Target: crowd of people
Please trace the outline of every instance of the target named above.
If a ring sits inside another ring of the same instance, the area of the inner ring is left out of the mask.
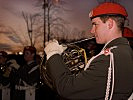
[[[61,98],[58,93],[49,87],[47,84],[43,83],[45,81],[42,81],[40,73],[40,66],[42,57],[40,55],[36,54],[36,48],[31,46],[26,46],[23,51],[23,55],[6,54],[8,53],[4,51],[0,51],[0,100],[45,100],[51,100],[49,99],[56,100],[62,100],[62,96]],[[87,54],[88,61],[92,56],[96,56],[103,46],[104,45],[99,45],[97,44],[95,39],[91,39],[91,40],[86,41],[76,44],[74,44],[81,48],[84,48]]]
[[[45,83],[41,83],[40,72],[40,67],[41,55],[40,57],[37,53],[36,55],[36,48],[31,46],[26,46],[23,51],[23,55],[16,55],[6,54],[8,53],[4,51],[0,51],[0,100],[41,100],[45,99],[47,100],[51,99],[56,98],[55,92],[51,90]]]

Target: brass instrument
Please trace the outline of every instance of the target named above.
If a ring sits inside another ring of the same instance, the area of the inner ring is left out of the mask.
[[[51,88],[52,90],[53,88],[53,83],[49,76],[48,75],[47,70],[45,65],[46,59],[45,60],[46,56],[44,54],[44,57],[42,57],[40,65],[40,69],[41,83],[42,85],[45,84]]]
[[[74,45],[67,45],[67,48],[62,54],[63,59],[69,70],[74,74],[78,74],[78,72],[82,71],[85,66],[87,63],[87,58],[86,54],[85,49],[78,47],[80,46]]]
[[[9,62],[5,64],[1,64],[0,67],[0,71],[1,73],[5,73],[6,69],[8,68],[11,63]]]
[[[62,44],[64,46],[68,48],[62,53],[62,56],[65,63],[68,68],[72,73],[72,74],[76,75],[81,71],[82,71],[87,63],[87,57],[85,49],[81,48],[75,44],[78,43],[92,39],[94,38],[88,38],[90,39],[86,39],[78,41],[72,43]],[[47,72],[47,67],[46,69],[45,63],[46,59],[45,59],[46,55],[44,55],[45,57],[43,57],[40,65],[41,77],[44,83],[48,85],[49,87],[53,89],[54,87],[53,88],[53,83],[49,76]]]
[[[2,74],[7,70],[5,69],[9,66],[5,65],[0,65],[0,73]]]
[[[9,62],[10,63],[2,64],[0,66],[0,74],[1,74],[5,77],[9,77],[10,73],[11,72],[9,67],[11,63]]]

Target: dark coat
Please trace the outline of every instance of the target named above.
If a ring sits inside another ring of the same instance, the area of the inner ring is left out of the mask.
[[[59,94],[63,97],[67,99],[76,100],[104,100],[106,91],[107,78],[108,74],[108,69],[110,62],[110,58],[109,54],[107,57],[104,53],[96,58],[91,62],[90,66],[87,70],[80,73],[76,76],[72,75],[72,74],[68,69],[64,63],[61,56],[58,54],[56,54],[54,55],[48,59],[47,63],[47,67],[49,74],[54,82],[56,88]],[[111,100],[127,100],[133,91],[133,52],[128,43],[127,39],[123,38],[118,38],[108,43],[105,48],[111,48],[109,47],[117,46],[117,48],[111,50],[111,51],[114,55],[114,88],[113,99]]]
[[[23,86],[27,87],[31,86],[35,87],[38,85],[36,84],[40,82],[40,72],[39,67],[36,62],[33,62],[29,64],[25,64],[25,65],[20,67],[17,72],[16,75],[16,77],[14,77],[14,82],[13,82],[15,86],[12,87],[11,98],[11,100],[25,100],[25,90],[26,90],[28,89],[20,90],[19,90],[14,87],[19,86],[25,87]],[[26,84],[23,83],[25,82]],[[36,89],[37,91],[37,88]]]

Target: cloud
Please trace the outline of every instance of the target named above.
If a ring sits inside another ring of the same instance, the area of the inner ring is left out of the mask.
[[[20,38],[18,38],[15,36],[8,36],[8,38],[12,41],[16,43],[21,43],[19,39]]]
[[[12,47],[8,44],[6,44],[0,43],[0,50],[12,50]]]

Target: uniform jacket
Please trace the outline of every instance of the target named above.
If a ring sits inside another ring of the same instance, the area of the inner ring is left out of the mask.
[[[11,100],[30,100],[28,99],[26,98],[30,98],[32,100],[31,98],[35,98],[33,97],[36,95],[37,85],[38,82],[39,84],[40,80],[40,74],[39,65],[37,65],[37,63],[33,61],[30,62],[24,65],[19,68],[16,74],[16,78],[15,76],[14,79],[15,77],[14,82],[15,80],[14,85],[15,85],[12,90]],[[35,95],[33,94],[35,93]]]
[[[72,74],[68,69],[64,63],[61,56],[58,54],[56,54],[54,55],[48,59],[47,64],[48,73],[52,79],[59,94],[66,99],[77,100],[104,100],[105,96],[107,83],[108,69],[110,62],[110,56],[108,55],[103,54],[95,58],[90,64],[89,68],[86,70],[78,74],[77,76],[73,75]],[[127,39],[121,37],[113,40],[109,43],[106,45],[105,50],[108,48],[115,46],[117,46],[117,48],[111,50],[114,56],[114,90],[112,100],[127,100],[133,91],[133,52],[127,40]]]
[[[31,86],[34,85],[34,84],[39,82],[40,80],[40,75],[39,66],[34,62],[32,62],[28,64],[23,65],[25,66],[20,67],[16,75],[17,75],[16,78],[17,76],[16,80],[16,84],[19,85],[23,85],[21,86],[25,85],[21,83],[20,80],[25,82],[29,85]]]

